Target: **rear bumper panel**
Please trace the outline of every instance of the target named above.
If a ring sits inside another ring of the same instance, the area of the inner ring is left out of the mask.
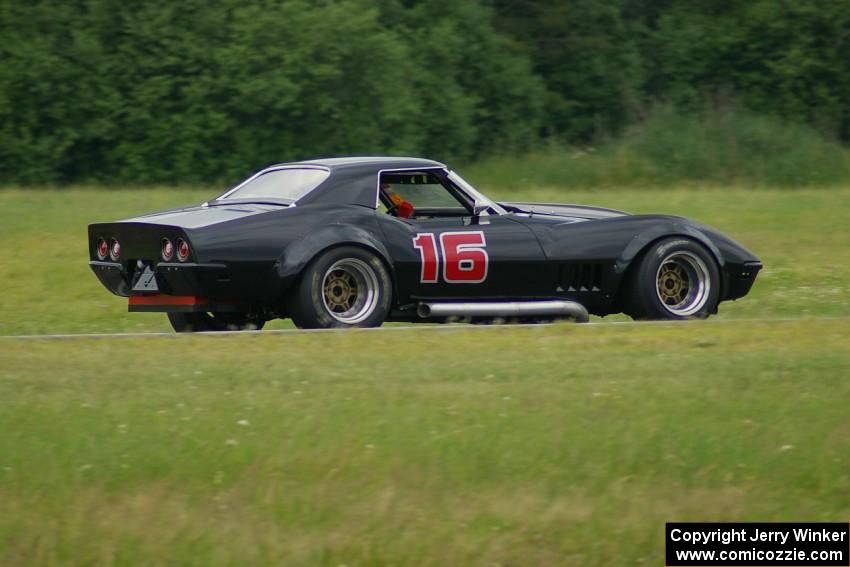
[[[128,306],[129,311],[172,311],[183,312],[206,311],[237,311],[241,302],[235,292],[227,266],[223,264],[175,263],[161,262],[152,266],[155,275],[158,293],[134,291],[133,287],[143,271],[133,262],[90,261],[90,267],[104,287],[117,296],[130,298]]]
[[[203,264],[186,262],[188,263],[160,263],[153,266],[158,289],[164,293],[174,295],[189,295],[213,297],[227,297],[231,292],[231,280],[227,267],[223,264]],[[141,272],[133,265],[126,265],[120,262],[90,261],[91,268],[103,285],[115,295],[127,297],[133,294],[132,287]]]
[[[161,290],[174,295],[201,295],[209,297],[216,297],[227,296],[231,291],[231,279],[226,265],[220,264],[174,263],[159,263],[155,270],[157,280]]]
[[[119,296],[126,297],[130,295],[130,287],[127,282],[127,273],[123,268],[121,263],[116,262],[90,261],[90,267],[103,285],[112,293]]]

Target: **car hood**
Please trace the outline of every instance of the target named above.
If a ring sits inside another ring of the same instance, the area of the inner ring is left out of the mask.
[[[218,205],[208,206],[206,204],[180,208],[151,213],[125,220],[120,222],[129,222],[176,226],[187,229],[195,229],[239,219],[268,212],[281,210],[287,207],[276,205],[247,203],[249,204]]]
[[[625,216],[629,213],[613,209],[591,206],[572,204],[533,203],[517,202],[506,202],[500,204],[505,207],[514,211],[524,213],[566,217],[573,219],[579,219],[590,220]]]

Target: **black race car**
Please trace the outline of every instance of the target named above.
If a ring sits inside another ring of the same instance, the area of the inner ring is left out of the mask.
[[[763,264],[750,251],[713,228],[682,218],[663,215],[633,215],[600,207],[491,201],[442,163],[423,159],[388,157],[358,157],[314,160],[270,166],[212,200],[199,205],[154,213],[122,221],[89,225],[90,266],[105,287],[118,296],[129,297],[129,311],[165,311],[176,331],[260,328],[269,319],[291,317],[299,328],[380,326],[384,321],[418,322],[511,320],[540,321],[624,312],[637,319],[701,319],[717,311],[719,302],[746,296]]]

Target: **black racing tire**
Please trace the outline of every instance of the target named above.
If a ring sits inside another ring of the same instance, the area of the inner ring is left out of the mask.
[[[635,320],[669,320],[706,318],[717,311],[721,287],[720,272],[714,256],[700,244],[687,238],[673,237],[658,241],[646,250],[631,268],[626,282],[625,297],[625,312]]]
[[[392,298],[392,285],[390,275],[382,260],[374,254],[362,248],[346,246],[327,250],[312,261],[302,273],[300,278],[287,297],[287,311],[297,327],[302,328],[378,327],[384,322],[390,310]]]
[[[246,316],[241,314],[193,312],[189,313],[175,312],[168,312],[168,318],[174,330],[179,333],[186,332],[238,331],[243,330],[261,330],[266,321]]]

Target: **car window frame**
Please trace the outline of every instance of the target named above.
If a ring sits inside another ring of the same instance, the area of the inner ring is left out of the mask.
[[[446,180],[458,189],[462,193],[470,197],[473,203],[484,203],[491,210],[485,214],[499,216],[509,214],[509,211],[503,207],[497,202],[483,193],[456,172],[456,171],[446,168]]]
[[[426,167],[390,168],[379,170],[376,175],[375,186],[375,205],[374,210],[378,211],[380,206],[381,192],[380,188],[382,175],[386,174],[416,172],[434,172],[446,191],[450,193],[456,192],[460,198],[459,201],[461,208],[465,209],[468,215],[474,215],[474,206],[476,199],[469,194],[449,177],[450,171],[445,167],[436,166]]]
[[[226,202],[228,196],[236,192],[246,185],[263,175],[277,171],[295,169],[308,169],[324,171],[328,174],[321,182],[297,199],[290,202],[284,199],[264,198],[263,201],[274,201],[286,204],[291,207],[295,207],[300,200],[312,193],[326,182],[331,176],[331,171],[328,167],[310,164],[310,165],[291,164],[287,165],[273,166],[261,170],[257,172],[209,202]],[[234,199],[233,204],[241,200]]]

